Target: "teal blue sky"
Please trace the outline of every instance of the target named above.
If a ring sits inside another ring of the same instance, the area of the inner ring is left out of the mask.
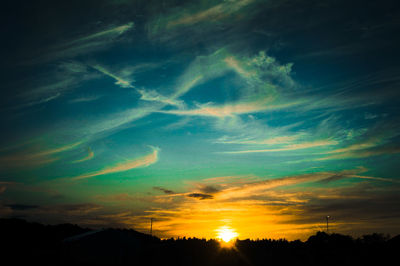
[[[327,214],[332,217],[332,231],[356,235],[374,232],[398,234],[400,221],[399,173],[400,151],[399,90],[400,83],[399,48],[400,10],[396,1],[262,1],[258,0],[194,1],[120,1],[25,1],[23,5],[7,4],[0,13],[5,27],[2,36],[0,142],[0,215],[48,223],[70,222],[91,227],[111,226],[133,228],[146,233],[150,217],[155,219],[155,233],[161,237],[179,236],[214,237],[219,228],[229,227],[242,238],[302,238],[323,228]]]

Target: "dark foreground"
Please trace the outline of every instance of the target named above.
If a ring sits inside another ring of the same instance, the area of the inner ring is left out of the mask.
[[[30,223],[17,219],[0,219],[0,239],[2,248],[0,252],[2,262],[9,261],[8,265],[16,265],[22,263],[26,265],[89,265],[294,265],[397,265],[400,248],[400,236],[391,238],[378,234],[367,235],[357,239],[344,235],[319,232],[311,237],[306,241],[266,240],[253,241],[249,240],[238,240],[234,248],[221,248],[217,241],[197,239],[161,240],[157,238],[131,230],[109,229],[98,231],[94,231],[69,224],[51,226],[34,223]]]

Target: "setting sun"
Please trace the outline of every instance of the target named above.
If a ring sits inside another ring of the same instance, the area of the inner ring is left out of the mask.
[[[238,236],[238,233],[237,233],[232,229],[228,227],[224,226],[216,230],[218,232],[217,237],[218,238],[227,243],[228,242],[229,242],[233,239]]]

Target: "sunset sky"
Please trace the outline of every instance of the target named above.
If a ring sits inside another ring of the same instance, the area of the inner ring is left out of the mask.
[[[398,1],[228,0],[223,1],[133,0],[87,1],[17,1],[2,5],[1,77],[0,118],[0,217],[14,217],[50,224],[69,222],[93,228],[122,227],[148,232],[153,217],[153,233],[160,237],[194,237],[216,238],[221,231],[227,230],[240,238],[270,238],[305,239],[315,232],[326,229],[326,216],[330,215],[330,232],[358,235],[377,232],[395,235],[400,233],[400,33],[400,10]]]

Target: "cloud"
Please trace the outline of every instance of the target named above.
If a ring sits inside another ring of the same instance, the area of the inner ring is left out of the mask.
[[[328,156],[316,159],[320,161],[338,159],[359,158],[371,157],[375,156],[384,155],[395,154],[400,153],[400,147],[396,146],[388,145],[380,147],[375,147],[368,149],[352,150],[333,155]]]
[[[22,82],[17,81],[10,89],[14,90],[13,94],[16,99],[12,99],[13,105],[10,109],[15,111],[16,110],[32,107],[44,104],[62,98],[67,93],[78,87],[83,83],[98,77],[98,74],[88,70],[85,64],[75,61],[69,61],[65,62],[58,63],[51,71],[46,72],[46,74],[35,76],[35,78],[28,78]]]
[[[13,210],[19,211],[30,210],[39,208],[39,206],[35,205],[16,204],[9,204],[4,206],[11,208]]]
[[[80,175],[75,177],[72,177],[71,180],[78,180],[85,179],[97,176],[127,171],[133,169],[141,167],[146,167],[157,162],[158,160],[158,156],[159,148],[153,147],[151,147],[153,151],[153,152],[147,155],[122,163],[118,164],[115,166],[105,168],[105,169],[89,173]]]
[[[38,105],[49,102],[60,97],[64,92],[74,87],[81,81],[80,77],[68,73],[64,73],[63,79],[58,75],[52,80],[46,82],[45,84],[36,86],[32,89],[26,90],[17,95],[18,99],[23,101],[23,103],[19,105],[14,106],[14,109],[19,109],[33,106]]]
[[[235,0],[233,1],[229,1],[218,4],[205,9],[200,11],[189,14],[183,13],[183,15],[176,19],[168,21],[167,28],[175,27],[177,26],[184,25],[188,26],[196,23],[203,22],[208,22],[222,19],[233,14],[233,13],[237,12],[242,8],[248,5],[254,1],[252,0],[241,0],[239,1]]]
[[[319,181],[318,182],[324,181],[329,182],[329,180],[337,180],[347,178],[362,178],[362,176],[357,174],[367,171],[365,168],[356,168],[356,169],[337,171],[339,172],[319,172],[307,174],[291,176],[265,180],[251,183],[244,184],[240,186],[231,187],[224,190],[215,195],[216,198],[224,199],[228,199],[248,197],[252,197],[257,195],[261,195],[267,190],[273,189],[279,187],[285,186],[289,186],[306,183]]]
[[[352,152],[369,148],[377,146],[382,141],[375,139],[371,139],[373,140],[365,141],[367,142],[358,143],[348,146],[344,148],[336,149],[328,153],[343,153]]]
[[[275,110],[293,106],[299,104],[297,103],[275,104],[271,104],[272,100],[267,98],[259,101],[249,102],[241,102],[229,104],[222,105],[200,104],[198,109],[184,110],[176,110],[158,111],[166,114],[180,115],[187,116],[204,116],[222,118],[237,115],[262,112],[269,110]]]
[[[155,112],[162,112],[176,115],[195,116],[210,116],[219,118],[236,117],[241,114],[280,109],[290,107],[298,104],[297,102],[277,103],[273,103],[275,90],[269,82],[255,81],[259,78],[252,77],[251,89],[247,90],[245,94],[239,101],[223,105],[213,104],[198,104],[199,108],[186,110],[184,108],[184,103],[179,98],[195,87],[220,76],[232,71],[232,67],[227,64],[224,59],[232,55],[225,49],[220,49],[215,52],[205,56],[198,56],[189,65],[181,76],[176,80],[173,92],[169,95],[162,95],[155,90],[137,89],[140,94],[143,101],[137,107],[103,116],[100,118],[93,118],[89,124],[84,126],[79,124],[71,126],[71,122],[63,132],[64,133],[72,130],[71,134],[79,134],[79,129],[84,128],[81,133],[89,137],[96,137],[121,129],[129,123],[136,120],[141,119]],[[254,57],[241,59],[241,65],[250,64],[251,68],[265,68],[277,73],[271,76],[277,76],[288,75],[288,72],[281,71],[278,63],[262,53]],[[124,74],[123,70],[117,75],[100,65],[94,65],[95,68],[102,73],[114,79],[119,86],[126,87],[133,87],[130,78],[126,79],[125,76],[130,76],[131,70]],[[178,107],[178,110],[161,110],[168,105]],[[284,80],[282,77],[278,80]]]
[[[283,65],[279,63],[272,57],[267,56],[265,52],[262,51],[253,56],[235,56],[226,49],[222,48],[207,56],[199,56],[188,68],[182,78],[192,77],[201,73],[202,75],[197,84],[208,82],[212,82],[213,79],[233,73],[237,74],[238,82],[243,83],[243,87],[239,89],[238,99],[225,103],[195,103],[196,107],[187,109],[182,108],[175,110],[161,110],[157,112],[173,115],[184,116],[194,116],[218,118],[218,122],[214,125],[220,129],[227,130],[235,127],[242,126],[245,131],[249,132],[248,126],[240,116],[259,113],[263,113],[269,111],[286,110],[289,108],[293,108],[298,105],[304,104],[304,99],[299,98],[294,100],[285,99],[278,94],[278,90],[288,90],[296,86],[290,75],[292,64]],[[223,126],[219,126],[222,122]]]
[[[162,128],[165,130],[174,130],[185,127],[186,126],[190,125],[191,119],[192,118],[186,117],[181,119],[180,119],[177,121],[167,125]]]
[[[119,130],[128,124],[139,119],[141,119],[153,113],[157,112],[163,108],[168,104],[178,106],[182,103],[177,98],[186,93],[201,80],[201,76],[183,75],[177,82],[174,92],[169,96],[162,96],[157,93],[158,100],[152,99],[151,104],[140,104],[136,107],[108,114],[99,118],[95,117],[90,119],[90,123],[83,124],[79,122],[73,123],[70,122],[64,126],[62,134],[66,133],[76,135],[83,135],[83,137],[92,138],[100,137],[115,131]],[[115,75],[115,80],[124,86],[132,86],[129,81],[116,76]],[[150,101],[150,97],[147,91],[143,91],[146,99]],[[108,71],[103,66],[101,69]],[[155,94],[150,96],[155,96]]]
[[[354,143],[348,145],[342,148],[337,149],[327,152],[328,156],[316,159],[320,161],[327,160],[337,159],[358,158],[370,157],[375,156],[387,154],[393,154],[400,153],[400,147],[395,143],[394,139],[399,135],[397,127],[397,123],[386,123],[384,124],[381,123],[365,132],[361,139],[359,139]]]
[[[221,153],[231,154],[235,154],[254,153],[275,152],[288,151],[303,149],[307,149],[317,147],[327,146],[336,145],[338,144],[338,142],[334,140],[322,140],[318,141],[314,141],[287,145],[281,148],[270,149],[250,150],[230,151],[223,152]]]
[[[399,186],[381,187],[367,183],[360,183],[353,186],[328,189],[313,189],[308,199],[308,203],[297,209],[297,214],[290,223],[301,224],[313,223],[319,217],[323,217],[328,214],[334,218],[332,225],[334,231],[338,231],[354,235],[365,234],[366,232],[381,231],[383,224],[388,231],[393,230],[398,222],[400,211],[397,203],[399,199]]]
[[[85,96],[73,99],[68,102],[71,103],[79,103],[90,102],[95,101],[102,97],[103,96],[98,95],[94,95],[92,96]]]
[[[38,55],[31,60],[25,63],[29,64],[49,61],[61,58],[71,58],[81,54],[87,54],[95,52],[106,48],[118,41],[121,41],[121,36],[130,30],[134,28],[134,22],[129,22],[119,26],[111,26],[105,29],[98,30],[97,32],[82,35],[73,39],[71,38],[63,41],[63,42],[46,48],[46,52],[42,52],[42,54]]]
[[[141,97],[140,99],[146,101],[154,101],[163,103],[163,104],[175,106],[179,108],[182,108],[184,105],[183,101],[175,99],[176,98],[168,97],[164,96],[153,90],[150,90],[138,89],[137,92],[140,93]]]
[[[118,193],[120,194],[104,195],[99,195],[95,197],[96,199],[104,202],[131,202],[146,201],[147,199],[146,197],[135,195],[130,194],[126,193]]]
[[[73,161],[72,163],[78,163],[90,160],[94,157],[94,153],[90,148],[89,146],[88,151],[88,155],[85,157],[81,159]]]
[[[297,136],[281,136],[273,137],[265,139],[232,139],[220,138],[220,139],[216,141],[216,143],[229,144],[244,144],[265,145],[272,145],[290,143],[299,138],[299,136],[295,135]]]
[[[199,189],[204,193],[213,194],[218,192],[222,189],[214,185],[203,185],[202,187],[201,185]]]
[[[175,192],[171,190],[160,187],[155,186],[154,188],[153,186],[153,189],[161,191],[166,194],[175,194]]]
[[[190,193],[185,195],[188,197],[190,197],[200,199],[200,200],[213,199],[213,195],[209,194],[199,193]]]
[[[24,167],[22,166],[30,167],[35,167],[53,162],[59,160],[59,158],[54,156],[57,154],[72,150],[76,148],[82,144],[82,142],[77,142],[51,149],[43,149],[39,151],[34,150],[31,148],[26,148],[21,151],[11,153],[0,157],[0,165],[4,168]]]
[[[358,168],[347,170],[327,172],[318,172],[306,174],[289,176],[264,180],[251,181],[254,178],[234,177],[221,177],[202,180],[205,183],[195,183],[195,187],[192,192],[169,194],[161,197],[178,197],[182,196],[191,197],[202,199],[211,199],[229,201],[237,199],[252,198],[264,195],[268,191],[281,187],[285,187],[302,184],[314,182],[328,183],[348,178],[362,179],[387,182],[398,183],[395,179],[364,176],[359,174],[369,170],[363,167],[358,167]]]
[[[102,66],[98,65],[92,65],[92,67],[100,72],[105,75],[112,78],[116,81],[115,84],[123,88],[134,88],[134,86],[130,83],[133,81],[127,80],[112,73],[108,70]]]
[[[129,23],[114,27],[101,31],[95,33],[90,35],[84,36],[68,43],[65,45],[69,45],[77,43],[86,43],[96,39],[103,38],[109,38],[113,36],[117,36],[122,34],[131,29],[135,26],[133,22],[129,22]]]
[[[15,108],[16,109],[24,108],[33,106],[38,105],[49,102],[60,97],[61,95],[61,93],[59,92],[54,93],[56,94],[43,98],[42,98],[38,100],[34,100],[20,105]]]
[[[247,19],[251,16],[250,8],[257,5],[251,5],[259,0],[230,0],[221,2],[209,1],[205,1],[200,4],[196,4],[190,3],[178,6],[156,15],[147,23],[146,27],[150,39],[154,41],[162,41],[169,45],[180,47],[199,42],[208,43],[215,39],[216,34],[220,37],[230,35],[223,31],[224,27],[232,26],[232,28],[237,28],[237,24],[233,24]],[[187,38],[190,34],[191,38]]]

